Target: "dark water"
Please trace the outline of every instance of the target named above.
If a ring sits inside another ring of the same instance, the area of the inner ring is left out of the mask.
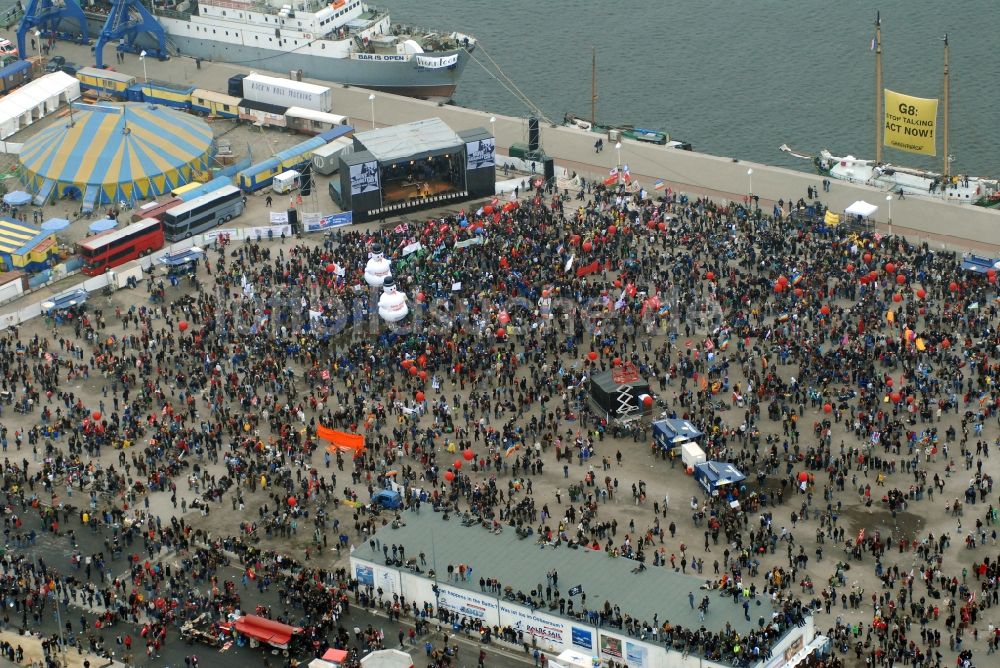
[[[1000,4],[995,0],[965,0],[955,3],[933,3],[922,0],[837,1],[633,0],[601,3],[595,0],[435,0],[431,2],[387,0],[377,3],[390,9],[395,21],[474,34],[526,96],[556,122],[567,112],[590,116],[591,48],[598,49],[598,119],[660,129],[692,142],[697,150],[774,164],[804,165],[776,150],[782,142],[809,154],[825,147],[835,154],[874,157],[874,53],[870,50],[876,9],[882,12],[883,73],[885,86],[914,96],[941,97],[944,33],[948,32],[951,46],[951,148],[953,171],[1000,177],[997,124],[1000,119]],[[455,97],[458,104],[513,115],[527,115],[527,107],[472,62]],[[885,150],[885,159],[901,164],[939,169],[942,160]]]

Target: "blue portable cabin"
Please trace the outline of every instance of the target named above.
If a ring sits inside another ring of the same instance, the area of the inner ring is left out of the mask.
[[[21,60],[12,63],[0,69],[0,92],[7,92],[31,80],[31,62],[25,60]]]
[[[191,109],[191,98],[195,87],[186,85],[155,81],[139,82],[129,87],[126,91],[126,100],[134,102],[146,102],[152,104],[157,104],[187,111]]]
[[[352,135],[354,132],[354,128],[349,125],[339,125],[322,132],[316,135],[318,138],[322,139],[325,143],[329,143],[338,138]]]
[[[224,176],[219,176],[193,189],[177,195],[183,202],[188,202],[199,196],[214,192],[225,186],[232,185],[232,178]]]
[[[315,136],[279,153],[274,156],[280,163],[282,171],[293,170],[299,170],[309,163],[311,163],[313,151],[320,147],[325,146],[327,142],[319,136]]]
[[[254,192],[271,185],[274,176],[284,171],[281,166],[281,162],[277,157],[273,157],[261,162],[257,163],[238,173],[237,178],[238,186],[245,192]]]
[[[652,426],[654,445],[667,452],[685,442],[695,440],[703,436],[703,432],[689,421],[680,419],[666,419],[653,422]]]

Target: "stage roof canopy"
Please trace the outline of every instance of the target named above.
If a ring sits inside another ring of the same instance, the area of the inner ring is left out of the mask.
[[[355,134],[355,139],[381,163],[388,164],[404,159],[418,159],[431,156],[450,150],[457,150],[463,143],[459,136],[439,118],[431,118],[410,123],[371,130]]]

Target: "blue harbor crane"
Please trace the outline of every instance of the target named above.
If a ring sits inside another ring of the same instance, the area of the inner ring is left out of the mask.
[[[103,47],[109,42],[124,40],[116,47],[122,51],[139,54],[143,51],[149,56],[164,60],[170,58],[166,46],[166,33],[161,25],[140,0],[113,0],[111,10],[97,40],[95,48],[96,66],[103,69]],[[156,47],[143,47],[136,44],[136,38],[141,33],[149,33],[157,43]]]
[[[28,0],[24,13],[17,30],[17,41],[20,57],[25,58],[31,53],[26,48],[26,40],[29,32],[39,31],[43,40],[50,37],[82,44],[89,44],[89,38],[87,20],[83,10],[76,0]],[[62,23],[66,18],[78,25],[76,30],[63,30]]]

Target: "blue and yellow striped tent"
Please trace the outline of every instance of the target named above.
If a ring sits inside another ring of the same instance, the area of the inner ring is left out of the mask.
[[[28,272],[41,271],[49,266],[49,260],[58,250],[54,234],[19,222],[9,218],[0,218],[0,258],[6,271],[17,270]]]
[[[196,174],[208,168],[213,148],[213,134],[209,125],[199,118],[161,106],[137,103],[95,105],[73,104],[72,124],[68,116],[25,142],[19,156],[26,187],[35,194],[36,204],[65,196],[82,197],[85,211],[102,205],[136,201],[161,195],[180,185],[190,182]]]

